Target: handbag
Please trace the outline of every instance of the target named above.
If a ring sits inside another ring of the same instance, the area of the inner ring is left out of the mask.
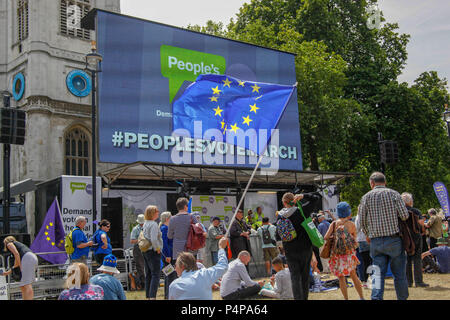
[[[143,231],[141,231],[138,238],[138,244],[139,248],[143,253],[149,250],[151,246],[151,242],[147,239],[145,237]]]
[[[326,240],[322,250],[320,253],[320,257],[324,259],[326,259],[330,258],[331,252],[334,242],[335,223],[333,223],[333,230],[329,238]]]
[[[301,224],[307,233],[313,245],[319,248],[323,246],[324,242],[323,236],[322,236],[313,222],[311,217],[306,218],[303,213],[302,206],[300,202],[297,202],[297,207],[299,208],[300,212],[304,219],[304,220]]]

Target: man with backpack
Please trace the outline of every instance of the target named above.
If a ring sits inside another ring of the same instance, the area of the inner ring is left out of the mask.
[[[288,266],[290,271],[294,300],[307,300],[309,293],[309,276],[311,260],[313,251],[312,248],[312,243],[306,231],[302,225],[304,219],[297,206],[297,202],[300,202],[304,212],[305,218],[310,217],[312,212],[316,207],[321,198],[320,194],[316,193],[307,193],[294,196],[292,193],[285,193],[282,198],[284,208],[279,211],[277,223],[277,233],[283,243]]]
[[[89,241],[83,231],[82,231],[85,226],[87,222],[86,218],[83,216],[78,216],[75,221],[75,225],[74,229],[70,233],[68,239],[66,237],[66,241],[70,241],[71,237],[71,242],[73,249],[73,251],[70,255],[70,251],[68,252],[70,261],[72,263],[77,262],[81,262],[87,264],[87,260],[89,253],[89,249],[93,244],[93,240]]]
[[[277,257],[279,253],[276,244],[276,227],[269,223],[269,218],[265,216],[262,220],[262,225],[257,231],[261,238],[265,264],[267,276],[271,276],[271,261]]]
[[[410,223],[412,224],[410,229],[411,235],[414,239],[415,251],[414,255],[408,255],[407,260],[406,273],[408,281],[408,286],[412,288],[413,282],[413,273],[414,275],[414,281],[416,287],[428,287],[429,285],[423,282],[422,261],[421,257],[423,244],[422,245],[422,241],[421,230],[424,222],[424,218],[419,210],[413,207],[413,198],[411,194],[407,192],[401,194],[402,198],[410,215],[408,219],[411,219]],[[414,272],[412,272],[413,264],[414,266]]]

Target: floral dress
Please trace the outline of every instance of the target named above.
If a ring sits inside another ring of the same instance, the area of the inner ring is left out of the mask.
[[[75,288],[63,290],[59,296],[58,300],[103,300],[104,296],[103,288],[101,286],[89,284],[85,284],[80,286],[80,290]]]
[[[356,256],[356,251],[357,243],[351,234],[347,230],[346,226],[340,226],[336,228],[335,234],[335,238],[330,257],[329,262],[329,267],[332,273],[337,277],[348,276],[350,275],[351,271],[355,270],[360,263],[360,262]]]

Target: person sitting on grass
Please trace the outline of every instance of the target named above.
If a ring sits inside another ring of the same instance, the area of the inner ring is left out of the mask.
[[[113,254],[109,254],[104,258],[102,266],[96,270],[103,272],[94,276],[90,279],[89,283],[94,285],[98,285],[103,288],[104,296],[104,300],[126,300],[126,296],[123,289],[122,285],[119,280],[114,277],[114,274],[119,274],[120,272],[117,268],[117,258]]]
[[[227,246],[227,239],[224,237],[219,240],[218,262],[215,266],[208,268],[200,268],[199,270],[194,254],[187,252],[180,252],[176,260],[175,269],[178,276],[169,286],[169,300],[212,300],[212,289],[215,283],[226,271],[228,267],[228,262],[224,248]]]
[[[437,246],[426,252],[422,253],[422,257],[424,264],[425,270],[430,269],[435,271],[439,273],[450,273],[450,248],[448,247],[448,243],[445,239],[441,237],[436,242]],[[436,257],[437,263],[430,257],[432,256]]]
[[[220,294],[223,300],[238,300],[248,298],[258,294],[264,284],[263,280],[256,282],[251,279],[246,268],[251,259],[251,254],[247,251],[244,250],[239,253],[237,258],[229,264],[228,270],[223,276],[220,289]]]
[[[285,268],[282,259],[277,257],[272,260],[272,264],[273,268],[276,272],[276,274],[271,276],[270,280],[273,290],[263,289],[260,292],[261,295],[273,298],[282,299],[293,299],[293,295],[290,274],[289,269]]]

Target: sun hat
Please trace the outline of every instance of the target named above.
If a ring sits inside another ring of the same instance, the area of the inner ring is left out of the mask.
[[[346,202],[339,202],[336,208],[337,212],[339,218],[344,218],[348,217],[351,213],[351,209],[350,205]]]
[[[116,267],[117,267],[117,259],[114,255],[110,254],[106,256],[105,255],[102,266],[97,269],[99,271],[111,272],[117,274],[121,273],[120,272]]]
[[[137,218],[136,222],[140,224],[144,224],[145,222],[145,215],[143,214],[139,214]]]
[[[446,239],[442,237],[440,237],[439,239],[438,237],[436,244],[442,244],[447,245],[448,243]]]

